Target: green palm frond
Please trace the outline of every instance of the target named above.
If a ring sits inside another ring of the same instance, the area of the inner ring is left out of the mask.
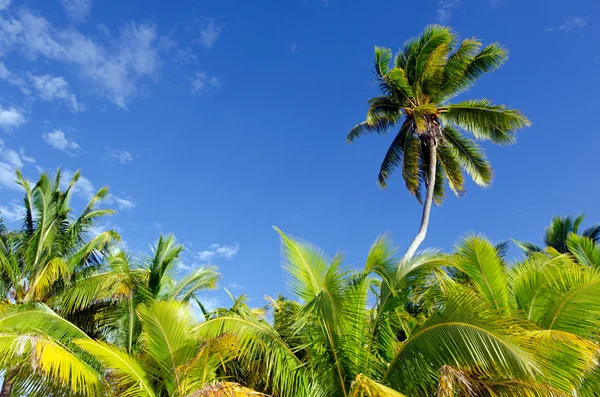
[[[454,158],[459,162],[461,166],[471,177],[476,184],[483,187],[489,186],[492,179],[492,168],[481,148],[474,142],[463,135],[450,125],[444,126],[444,137],[446,145],[439,149],[447,147],[451,152]]]
[[[171,281],[170,273],[177,264],[180,256],[183,250],[183,246],[176,243],[174,236],[170,235],[165,237],[161,235],[152,249],[152,254],[147,257],[145,266],[149,271],[148,290],[152,298],[157,298],[163,294],[168,294],[169,284]]]
[[[264,372],[264,380],[271,388],[282,396],[308,396],[308,376],[302,362],[297,358],[294,351],[290,349],[275,330],[271,326],[252,317],[243,318],[235,316],[221,316],[197,325],[193,332],[206,339],[213,339],[225,334],[233,334],[237,339],[239,355],[238,359],[250,366],[259,363]]]
[[[352,385],[350,392],[349,397],[405,397],[404,395],[369,378],[359,373]]]
[[[97,358],[106,368],[114,372],[118,378],[118,383],[119,395],[126,397],[152,397],[156,396],[149,379],[140,362],[135,358],[129,355],[125,352],[105,342],[86,339],[75,339],[74,343]]]
[[[37,333],[26,333],[10,331],[0,331],[0,362],[3,368],[11,368],[18,371],[20,366],[31,365],[37,374],[41,374],[49,382],[54,382],[62,388],[75,395],[96,396],[100,394],[103,384],[100,373],[75,352],[67,348],[61,343],[47,336]]]
[[[504,311],[508,310],[508,294],[507,290],[508,278],[504,264],[494,245],[482,236],[467,236],[456,245],[453,260],[454,265],[471,279],[477,291],[488,300],[489,303],[496,309]]]
[[[429,319],[421,326],[416,328],[409,338],[403,342],[384,376],[384,382],[393,388],[409,395],[421,394],[430,395],[437,386],[436,370],[445,365],[453,365],[473,372],[490,376],[506,376],[518,379],[532,379],[539,370],[533,356],[510,335],[515,332],[518,325],[497,315],[496,311],[491,309],[487,302],[466,291],[462,291],[448,298],[438,312]],[[513,329],[509,331],[509,323]]]
[[[403,152],[405,149],[405,143],[407,139],[411,139],[410,134],[410,123],[404,122],[398,134],[390,146],[381,165],[378,177],[378,183],[381,188],[387,187],[387,180],[389,177],[397,167],[403,164]]]
[[[526,117],[522,115],[520,111],[513,109],[509,109],[502,105],[493,105],[488,99],[480,99],[476,100],[468,100],[453,104],[446,105],[440,108],[444,120],[472,133],[477,139],[484,140],[489,140],[497,144],[507,145],[515,142],[515,131],[519,129],[531,125]]]
[[[583,236],[579,236],[574,233],[570,233],[567,238],[567,246],[568,250],[577,260],[581,264],[592,267],[600,268],[600,246],[590,238]]]
[[[185,275],[177,281],[172,291],[169,292],[167,296],[171,298],[186,302],[190,300],[195,293],[202,290],[215,289],[220,278],[217,268],[213,266],[201,266],[201,267]]]
[[[137,310],[143,331],[144,349],[153,361],[152,370],[156,378],[161,378],[169,395],[173,395],[176,390],[180,389],[184,380],[178,371],[178,367],[188,362],[194,355],[199,342],[192,338],[191,332],[192,326],[191,314],[188,307],[178,302],[170,301],[157,301],[148,306],[141,304]]]

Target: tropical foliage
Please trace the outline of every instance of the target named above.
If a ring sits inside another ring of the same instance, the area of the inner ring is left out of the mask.
[[[596,224],[588,227],[579,234],[581,224],[583,223],[585,216],[581,214],[573,218],[569,216],[563,217],[556,216],[552,220],[551,224],[546,228],[543,239],[547,247],[543,248],[528,242],[515,241],[518,247],[528,256],[536,253],[543,252],[548,255],[555,256],[566,253],[570,253],[581,263],[590,266],[596,266],[600,265],[600,251],[598,244],[600,237],[600,225]]]
[[[458,36],[448,27],[433,25],[427,27],[421,35],[406,42],[394,59],[389,48],[375,47],[374,68],[381,95],[370,99],[366,119],[351,129],[347,137],[347,142],[352,142],[359,136],[371,133],[386,134],[393,128],[399,129],[384,158],[379,171],[378,182],[382,188],[386,187],[388,178],[399,168],[409,192],[422,202],[422,187],[426,189],[421,226],[418,233],[406,252],[404,259],[408,259],[414,254],[425,237],[432,202],[440,204],[444,198],[446,183],[457,196],[465,192],[463,170],[480,186],[488,187],[492,179],[492,169],[482,150],[475,140],[483,140],[502,145],[515,143],[515,131],[531,123],[518,110],[510,109],[503,105],[496,105],[487,99],[472,99],[453,102],[454,98],[470,89],[481,76],[498,68],[508,59],[508,51],[497,42],[483,47],[479,40],[472,38],[459,41]]]
[[[220,277],[216,267],[203,266],[182,275],[178,265],[184,248],[171,236],[160,236],[149,254],[127,252],[116,230],[102,230],[99,222],[114,211],[100,207],[109,190],[102,187],[76,216],[69,203],[80,173],[65,183],[59,170],[53,180],[43,173],[34,187],[18,172],[17,181],[24,193],[22,226],[10,231],[0,219],[0,366],[3,382],[0,396],[78,396],[181,397],[240,396],[316,397],[595,396],[600,388],[600,227],[593,226],[578,234],[584,216],[555,218],[545,235],[546,248],[517,242],[528,254],[514,264],[506,262],[507,243],[493,244],[480,234],[462,237],[449,253],[429,249],[399,258],[397,248],[388,234],[377,237],[361,266],[346,266],[343,252],[330,256],[311,243],[276,230],[281,240],[281,255],[289,296],[268,297],[265,307],[249,308],[246,296],[232,297],[232,307],[205,310],[199,291],[216,288]],[[427,188],[426,204],[442,198],[444,181],[457,193],[464,191],[462,169],[481,185],[488,185],[492,171],[478,146],[458,129],[495,143],[512,143],[515,130],[529,123],[519,112],[481,100],[450,103],[451,98],[469,88],[479,76],[503,64],[507,52],[497,44],[484,47],[473,38],[459,44],[452,30],[432,25],[418,38],[408,42],[391,67],[391,51],[376,48],[376,71],[384,95],[373,99],[366,121],[350,132],[349,140],[366,132],[384,132],[398,123],[401,129],[382,165],[380,184],[399,166],[410,191],[417,196],[422,185]]]

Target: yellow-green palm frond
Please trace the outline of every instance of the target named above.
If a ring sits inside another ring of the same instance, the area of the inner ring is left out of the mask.
[[[460,289],[446,298],[439,310],[423,324],[415,329],[407,340],[403,342],[383,378],[384,383],[406,394],[432,393],[439,381],[435,371],[445,365],[450,365],[491,377],[503,376],[519,379],[533,379],[540,370],[534,356],[519,344],[513,336],[518,330],[519,325],[511,320],[499,315],[486,300],[464,289]]]
[[[472,281],[477,291],[489,301],[495,309],[501,310],[507,312],[509,308],[509,296],[507,291],[508,277],[504,264],[493,244],[482,236],[467,236],[455,245],[455,253],[451,259],[455,267],[466,274]]]
[[[254,397],[265,396],[267,395],[255,391],[232,382],[218,382],[207,386],[187,396],[188,397]]]
[[[352,385],[349,395],[349,397],[405,397],[405,395],[401,393],[383,385],[365,376],[366,375],[359,374],[356,378]]]
[[[98,359],[108,371],[114,371],[117,377],[118,389],[121,396],[128,397],[154,397],[156,396],[151,383],[139,360],[133,357],[122,350],[105,342],[97,341],[89,339],[76,339],[74,343]]]
[[[201,342],[194,338],[191,332],[192,328],[192,315],[187,305],[174,301],[156,301],[148,306],[142,304],[138,307],[137,311],[143,332],[142,336],[144,352],[148,354],[153,363],[150,372],[158,379],[162,379],[167,392],[171,395],[176,390],[180,388],[183,380],[177,368],[187,363],[196,353]]]
[[[231,334],[235,336],[237,341],[239,354],[236,358],[250,367],[258,363],[264,373],[264,382],[271,387],[273,391],[282,396],[306,396],[309,380],[306,369],[293,351],[270,325],[249,316],[244,318],[228,315],[209,320],[196,326],[193,332],[206,340],[211,340],[225,334]]]

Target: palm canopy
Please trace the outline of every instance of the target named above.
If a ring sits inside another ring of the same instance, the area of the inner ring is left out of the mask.
[[[434,197],[437,204],[444,198],[444,181],[456,195],[464,192],[464,169],[479,186],[488,186],[492,178],[492,170],[483,152],[473,138],[504,145],[514,143],[516,130],[529,124],[528,120],[517,110],[494,104],[486,99],[467,100],[452,103],[451,99],[468,90],[483,74],[496,70],[507,60],[508,52],[500,45],[495,43],[482,47],[481,42],[474,38],[464,39],[460,44],[457,36],[449,27],[430,25],[419,37],[408,40],[392,62],[392,50],[376,46],[374,67],[381,95],[370,99],[366,120],[353,128],[347,136],[348,143],[367,133],[385,134],[395,126],[399,126],[399,130],[382,162],[378,180],[381,187],[386,187],[388,178],[399,167],[409,191],[421,202],[421,187],[429,182],[430,158],[434,158],[437,163]],[[430,156],[430,150],[437,152]]]
[[[580,231],[581,226],[585,218],[585,214],[580,214],[575,217],[567,216],[562,217],[558,216],[553,217],[549,226],[545,229],[543,239],[545,244],[544,248],[529,242],[513,240],[517,245],[526,255],[530,256],[536,253],[543,252],[555,256],[562,254],[569,253],[573,255],[580,263],[594,267],[600,266],[600,248],[597,243],[600,241],[600,225],[594,224]]]
[[[100,202],[108,196],[108,188],[100,188],[78,216],[73,216],[70,201],[73,189],[79,178],[80,174],[76,172],[63,190],[60,169],[52,181],[45,173],[41,175],[37,183],[33,186],[17,171],[17,181],[24,191],[24,213],[22,227],[18,230],[9,232],[4,228],[0,228],[0,289],[3,293],[3,298],[16,303],[40,301],[46,301],[52,296],[72,283],[79,277],[92,271],[98,267],[111,244],[120,241],[120,237],[113,229],[93,235],[93,228],[101,217],[112,214],[112,210],[98,208]]]
[[[271,299],[273,323],[260,319],[243,305],[197,326],[195,330],[206,340],[225,335],[234,335],[238,341],[239,354],[229,365],[229,375],[238,382],[268,394],[287,396],[437,396],[470,395],[493,396],[566,396],[594,389],[600,371],[595,357],[599,352],[597,330],[600,313],[596,296],[599,285],[597,271],[573,262],[570,257],[561,257],[562,265],[544,254],[509,268],[494,245],[481,236],[469,236],[460,240],[451,255],[429,250],[406,261],[395,259],[396,249],[387,235],[379,237],[369,251],[364,269],[353,270],[343,266],[343,255],[328,256],[313,244],[280,233],[284,269],[289,288],[297,300]],[[462,272],[457,280],[449,268]]]

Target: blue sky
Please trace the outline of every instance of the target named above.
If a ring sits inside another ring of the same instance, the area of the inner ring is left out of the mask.
[[[600,3],[592,1],[434,0],[418,2],[317,0],[255,1],[144,1],[70,0],[19,1],[0,0],[0,210],[10,227],[18,227],[20,193],[12,181],[17,167],[30,179],[60,167],[66,174],[83,171],[73,203],[77,208],[100,186],[109,185],[112,193],[107,205],[119,211],[100,226],[119,230],[130,250],[145,250],[160,234],[173,232],[187,248],[182,267],[216,264],[224,276],[220,287],[249,294],[252,304],[262,304],[262,296],[284,291],[278,239],[271,225],[316,243],[332,255],[339,249],[348,252],[348,264],[362,265],[371,241],[381,232],[390,231],[403,251],[418,228],[421,207],[405,190],[399,174],[383,192],[375,185],[378,166],[394,135],[365,137],[348,146],[344,137],[352,126],[364,118],[366,100],[376,93],[371,65],[374,45],[398,49],[404,40],[419,33],[427,23],[450,24],[462,37],[476,36],[486,43],[499,41],[511,51],[509,62],[498,71],[482,79],[464,98],[484,97],[522,110],[534,124],[518,134],[518,144],[507,148],[484,145],[496,174],[491,188],[482,190],[469,183],[466,197],[449,197],[440,208],[434,208],[425,245],[450,249],[458,237],[470,231],[482,232],[494,241],[513,238],[537,242],[553,214],[587,213],[587,224],[599,221],[596,156],[600,139],[594,120],[598,108],[597,91],[600,86]],[[209,305],[228,303],[222,290],[204,296]]]

